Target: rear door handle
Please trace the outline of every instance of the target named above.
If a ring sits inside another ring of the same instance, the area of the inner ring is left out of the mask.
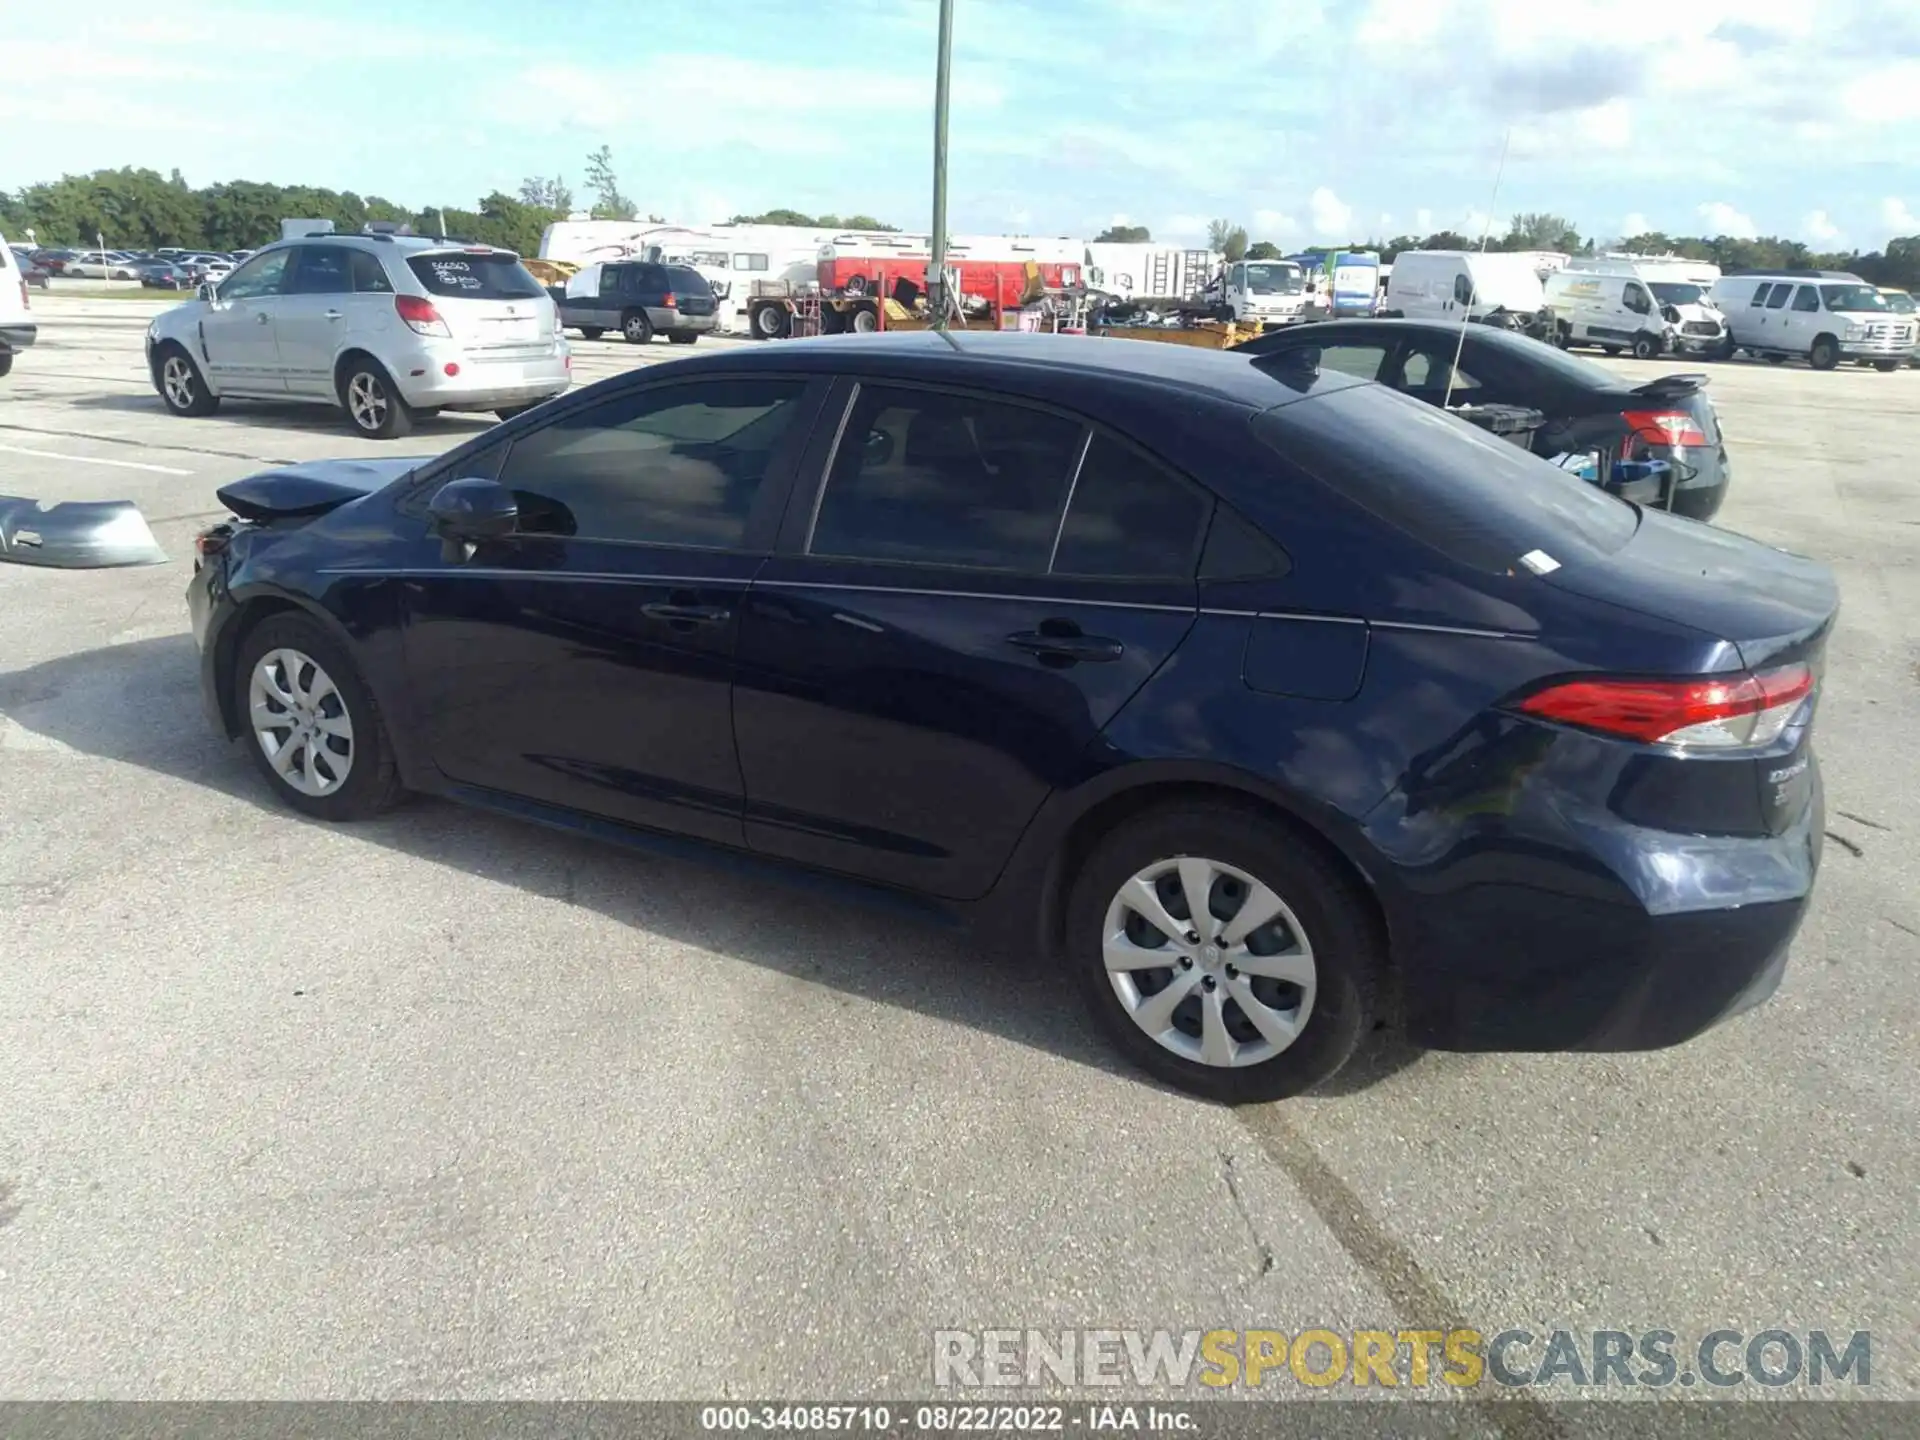
[[[336,310],[329,310],[324,312],[324,317],[331,321],[343,318],[343,312]]]
[[[1118,660],[1125,651],[1122,643],[1109,637],[1093,636],[1062,630],[1051,632],[1044,630],[1017,632],[1007,637],[1008,643],[1037,656],[1073,663],[1082,662],[1097,663]]]
[[[685,603],[659,602],[643,605],[640,612],[648,618],[680,625],[700,625],[722,623],[732,618],[730,607]]]
[[[270,317],[266,312],[262,311],[255,314],[255,320],[257,324],[265,325],[270,323]]]

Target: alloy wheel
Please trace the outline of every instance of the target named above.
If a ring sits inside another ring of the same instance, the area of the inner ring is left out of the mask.
[[[373,432],[379,430],[386,421],[391,403],[383,385],[377,377],[366,371],[358,371],[349,380],[346,394],[348,411],[356,426],[364,431]]]
[[[341,692],[326,671],[303,651],[281,647],[263,653],[251,672],[248,695],[250,726],[275,775],[297,793],[317,798],[334,794],[347,782],[354,760],[354,730]]]
[[[191,408],[195,402],[195,377],[191,363],[183,355],[175,354],[167,357],[162,366],[162,385],[168,401],[175,409],[184,410]]]
[[[1165,1049],[1186,1060],[1222,1068],[1260,1065],[1291,1046],[1309,1022],[1317,986],[1314,953],[1300,921],[1278,893],[1243,870],[1203,857],[1183,856],[1155,862],[1124,883],[1108,905],[1103,933],[1103,957],[1112,989],[1135,1024]]]

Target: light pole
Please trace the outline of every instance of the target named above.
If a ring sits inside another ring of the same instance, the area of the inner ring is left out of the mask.
[[[939,0],[938,45],[936,79],[932,222],[933,226],[929,288],[934,307],[934,328],[944,331],[947,327],[948,299],[946,291],[947,219],[947,145],[953,13],[953,0]]]

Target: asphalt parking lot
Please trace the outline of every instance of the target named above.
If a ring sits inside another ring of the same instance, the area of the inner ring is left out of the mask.
[[[1845,595],[1818,726],[1831,834],[1816,903],[1778,998],[1678,1051],[1620,1057],[1408,1055],[1387,1041],[1323,1095],[1235,1113],[1160,1091],[1111,1059],[1064,988],[1022,955],[730,871],[627,853],[432,802],[359,827],[327,828],[286,811],[202,718],[183,598],[194,531],[221,515],[214,488],[274,460],[442,450],[490,421],[444,416],[393,447],[354,439],[330,412],[237,404],[201,421],[168,417],[145,376],[139,342],[156,303],[34,296],[42,340],[0,385],[0,494],[138,500],[172,562],[133,571],[69,573],[0,566],[0,1096],[0,1394],[20,1398],[893,1396],[927,1392],[935,1328],[1557,1328],[1873,1332],[1872,1397],[1920,1399],[1920,1068],[1920,431],[1920,374],[1726,364],[1711,369],[1736,468],[1722,524],[1835,565]],[[679,353],[606,341],[575,346],[579,382]]]

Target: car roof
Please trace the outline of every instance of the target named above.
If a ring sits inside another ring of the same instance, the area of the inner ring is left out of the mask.
[[[1261,410],[1368,382],[1333,373],[1302,374],[1255,365],[1251,356],[1174,343],[1042,334],[963,330],[901,332],[799,339],[672,362],[690,369],[749,367],[849,374],[885,368],[901,379],[919,378],[959,384],[978,383],[1040,395],[1070,391],[1114,392],[1149,388],[1181,390],[1239,407]]]
[[[1270,347],[1264,353],[1281,353],[1295,345],[1330,340],[1338,335],[1384,337],[1395,335],[1422,335],[1459,343],[1464,351],[1491,352],[1552,374],[1557,381],[1595,391],[1631,389],[1627,381],[1598,365],[1521,334],[1494,326],[1402,318],[1364,318],[1307,322],[1264,336]]]

